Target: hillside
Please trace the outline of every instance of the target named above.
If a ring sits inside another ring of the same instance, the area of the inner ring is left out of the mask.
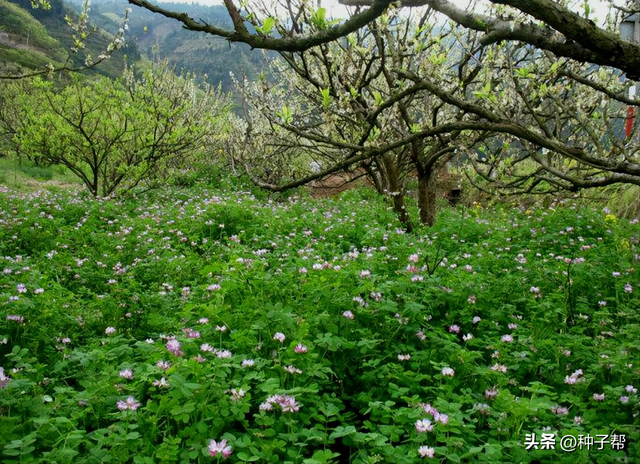
[[[209,82],[213,84],[221,83],[224,90],[231,90],[232,84],[229,73],[240,75],[245,72],[249,78],[256,76],[263,66],[263,52],[259,50],[252,50],[245,44],[228,43],[225,39],[201,33],[184,30],[177,21],[150,12],[131,5],[132,11],[130,17],[126,39],[141,55],[158,60],[166,59],[179,69],[183,68],[199,75],[207,75]],[[106,0],[92,4],[91,21],[107,31],[114,33],[120,25],[118,20],[129,5],[125,0]],[[223,6],[206,6],[195,4],[163,3],[164,7],[172,10],[185,12],[195,18],[201,19],[211,24],[231,28],[231,23]],[[81,0],[72,0],[70,4],[77,8],[82,4]]]

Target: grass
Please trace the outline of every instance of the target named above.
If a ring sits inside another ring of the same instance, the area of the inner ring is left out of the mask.
[[[0,159],[0,184],[12,190],[25,193],[37,191],[41,189],[58,190],[61,188],[81,188],[83,183],[71,172],[62,166],[57,166],[45,168],[34,167],[25,161],[21,167],[18,160],[5,157]]]

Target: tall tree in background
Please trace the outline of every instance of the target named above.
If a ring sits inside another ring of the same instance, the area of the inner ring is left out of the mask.
[[[463,133],[464,125],[458,126],[466,110],[444,102],[410,80],[398,75],[399,70],[411,71],[444,82],[455,82],[456,86],[450,92],[463,98],[468,87],[478,75],[480,62],[465,59],[475,40],[461,28],[437,27],[433,13],[423,10],[423,16],[415,19],[399,17],[397,10],[361,30],[331,44],[325,44],[308,51],[292,53],[282,52],[283,61],[274,64],[276,70],[273,74],[282,77],[273,86],[266,81],[243,88],[248,99],[255,111],[248,120],[253,123],[259,118],[264,118],[262,141],[272,132],[271,143],[276,149],[267,155],[270,173],[279,172],[274,178],[281,179],[283,169],[295,165],[304,179],[276,184],[257,178],[256,183],[268,189],[279,191],[298,186],[340,170],[350,168],[366,172],[379,192],[389,195],[400,220],[410,229],[411,221],[405,205],[406,178],[416,175],[418,179],[418,202],[421,222],[431,226],[436,219],[437,181],[439,170],[457,154],[455,140],[467,147],[473,147],[485,134]],[[266,166],[265,160],[256,156],[254,149],[244,165],[251,164],[253,177]],[[257,127],[249,127],[248,141],[257,136]],[[311,172],[308,166],[311,161],[317,172]]]

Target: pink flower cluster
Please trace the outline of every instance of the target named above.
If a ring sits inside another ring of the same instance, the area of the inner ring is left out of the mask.
[[[284,394],[282,395],[273,395],[268,397],[259,407],[260,410],[265,411],[272,411],[274,404],[280,407],[283,413],[288,412],[299,412],[300,405],[296,401],[295,397],[288,395]]]

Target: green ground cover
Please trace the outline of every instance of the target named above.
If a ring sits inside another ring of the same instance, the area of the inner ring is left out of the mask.
[[[640,318],[637,223],[567,202],[555,202],[549,207],[443,210],[436,227],[405,235],[385,203],[368,191],[346,191],[340,199],[258,198],[247,192],[213,191],[198,187],[169,191],[120,202],[91,200],[80,192],[16,192],[1,188],[0,210],[0,452],[5,463],[58,462],[165,463],[188,462],[350,463],[475,462],[625,462],[639,456]],[[583,439],[568,453],[567,436]]]

